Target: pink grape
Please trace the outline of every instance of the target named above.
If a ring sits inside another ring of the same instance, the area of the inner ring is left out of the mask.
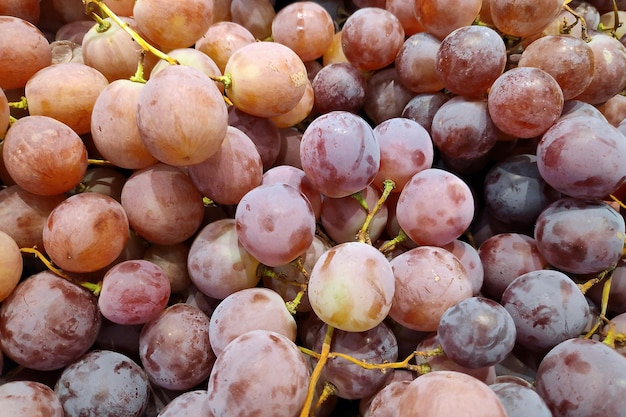
[[[396,210],[397,221],[404,232],[416,243],[423,245],[444,245],[461,236],[469,226],[474,216],[474,200],[471,192],[467,184],[454,174],[435,168],[431,168],[419,172],[406,184],[399,197]]]
[[[322,196],[315,188],[302,169],[287,165],[276,165],[264,173],[262,179],[262,184],[267,185],[277,183],[285,183],[295,187],[308,199],[316,218],[319,218],[322,202]]]
[[[11,381],[0,384],[0,406],[6,415],[19,416],[34,416],[57,417],[64,417],[64,411],[61,402],[53,390],[48,386],[40,382],[32,381]]]
[[[561,0],[525,0],[521,1],[515,0],[490,0],[490,15],[493,22],[498,29],[506,34],[519,37],[523,37],[538,34],[551,23],[558,15],[561,10],[563,5]]]
[[[208,410],[208,406],[207,402],[208,394],[207,390],[192,390],[183,393],[175,398],[170,402],[159,413],[156,417],[194,417],[200,415],[207,417],[214,417]]]
[[[22,255],[17,244],[10,235],[1,230],[0,231],[0,251],[4,254],[0,262],[0,301],[2,301],[8,297],[15,288],[20,280],[23,270],[23,266]]]
[[[69,197],[56,207],[49,215],[42,234],[44,248],[56,265],[68,271],[75,272],[92,272],[105,267],[113,262],[122,252],[128,240],[129,234],[129,221],[122,205],[111,197],[99,193],[87,192]]]
[[[103,316],[114,323],[129,325],[142,324],[154,319],[165,309],[171,292],[168,278],[159,266],[149,261],[143,260],[127,260],[116,265],[109,269],[103,279],[101,292],[98,301],[98,305]]]
[[[385,256],[372,246],[362,242],[347,242],[332,247],[319,258],[310,274],[308,289],[309,301],[313,310],[325,323],[344,331],[361,332],[374,328],[386,317],[390,310],[395,288],[395,281],[391,267]]]
[[[313,121],[306,129],[301,140],[300,151],[302,167],[308,178],[321,193],[330,197],[338,198],[347,196],[363,189],[372,182],[380,166],[380,148],[373,130],[362,117],[349,112],[343,111],[333,111],[320,116]]]
[[[85,289],[49,271],[43,271],[29,277],[21,282],[11,294],[0,306],[0,339],[4,355],[24,367],[37,370],[57,370],[69,365],[86,353],[95,341],[100,327],[102,318],[98,310],[96,297]]]
[[[235,216],[238,237],[240,241],[250,254],[264,264],[270,266],[279,266],[292,261],[303,253],[311,244],[315,231],[315,216],[308,200],[299,190],[290,185],[282,183],[261,185],[253,189],[243,196],[236,209]],[[268,240],[272,242],[271,246],[267,244]]]
[[[229,218],[211,222],[198,232],[190,248],[187,263],[190,279],[202,293],[212,298],[223,299],[234,292],[247,288],[252,288],[259,282],[260,278],[256,273],[259,261],[250,254],[239,241],[237,233],[235,220]]]
[[[486,384],[471,376],[457,371],[435,371],[418,377],[406,387],[400,401],[399,411],[400,415],[410,415],[414,417],[444,417],[461,414],[468,417],[506,417],[506,411],[496,395]],[[454,398],[449,397],[451,392],[455,393]]]
[[[299,412],[304,403],[308,386],[309,370],[304,357],[296,345],[283,335],[265,330],[253,330],[238,337],[229,343],[216,360],[208,382],[208,396],[209,411],[215,415],[244,415],[251,412],[260,417],[291,417]]]
[[[415,4],[415,14],[419,23],[422,25],[425,31],[441,39],[445,38],[449,34],[455,29],[471,25],[477,16],[480,10],[482,1],[476,0],[412,0]],[[450,12],[454,9],[454,13]]]
[[[220,354],[233,339],[249,331],[262,329],[275,332],[283,335],[295,343],[296,335],[296,321],[286,308],[283,298],[273,290],[265,288],[248,288],[234,293],[225,298],[216,308],[211,316],[208,329],[211,346],[216,355]],[[241,306],[246,306],[242,311]]]
[[[209,317],[198,308],[184,303],[177,303],[164,310],[153,320],[144,325],[141,332],[139,342],[139,353],[142,365],[151,381],[158,386],[171,390],[188,390],[199,384],[209,376],[215,360],[215,355],[211,348],[209,337]]]
[[[406,39],[395,58],[395,66],[399,78],[404,85],[412,91],[419,93],[435,92],[443,89],[444,86],[440,80],[439,75],[436,69],[436,58],[442,42],[434,36],[425,32],[421,32],[413,35]]]

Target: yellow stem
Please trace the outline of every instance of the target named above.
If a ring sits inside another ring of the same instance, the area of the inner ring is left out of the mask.
[[[112,165],[114,164],[109,161],[98,159],[88,159],[88,163],[89,165],[106,166],[114,166]]]
[[[360,230],[357,235],[357,240],[363,243],[367,242],[367,243],[371,244],[368,233],[371,222],[382,206],[384,205],[390,194],[395,187],[395,183],[391,179],[386,179],[383,184],[384,186],[381,196],[376,203],[375,207],[371,210],[368,211],[368,214],[361,229]]]
[[[300,417],[309,417],[310,412],[315,393],[315,389],[321,375],[323,368],[328,360],[334,327],[330,326],[327,326],[320,357],[310,377],[308,390],[304,405],[300,413]]]
[[[618,204],[621,208],[626,209],[626,205],[620,200],[617,197],[612,194],[610,194],[609,197],[613,200],[618,203]]]
[[[72,282],[72,280],[70,277],[54,266],[51,261],[50,261],[39,251],[35,248],[20,248],[21,252],[35,255],[48,269],[57,275]]]

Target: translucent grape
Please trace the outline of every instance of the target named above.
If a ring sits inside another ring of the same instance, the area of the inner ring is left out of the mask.
[[[372,246],[362,242],[347,242],[332,247],[320,257],[310,273],[308,289],[309,301],[313,310],[327,324],[345,331],[359,332],[371,329],[378,325],[389,313],[395,289],[395,281],[391,267],[383,254]]]

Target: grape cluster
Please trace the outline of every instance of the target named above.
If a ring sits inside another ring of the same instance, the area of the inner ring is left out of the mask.
[[[0,7],[0,409],[0,414],[60,417],[450,417],[618,417],[626,414],[626,68],[626,0],[1,0]]]

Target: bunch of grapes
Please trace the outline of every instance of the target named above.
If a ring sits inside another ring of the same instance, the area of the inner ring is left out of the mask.
[[[9,416],[84,417],[518,417],[573,417],[624,416],[626,408],[626,221],[626,0],[3,0],[0,7],[0,409]]]

